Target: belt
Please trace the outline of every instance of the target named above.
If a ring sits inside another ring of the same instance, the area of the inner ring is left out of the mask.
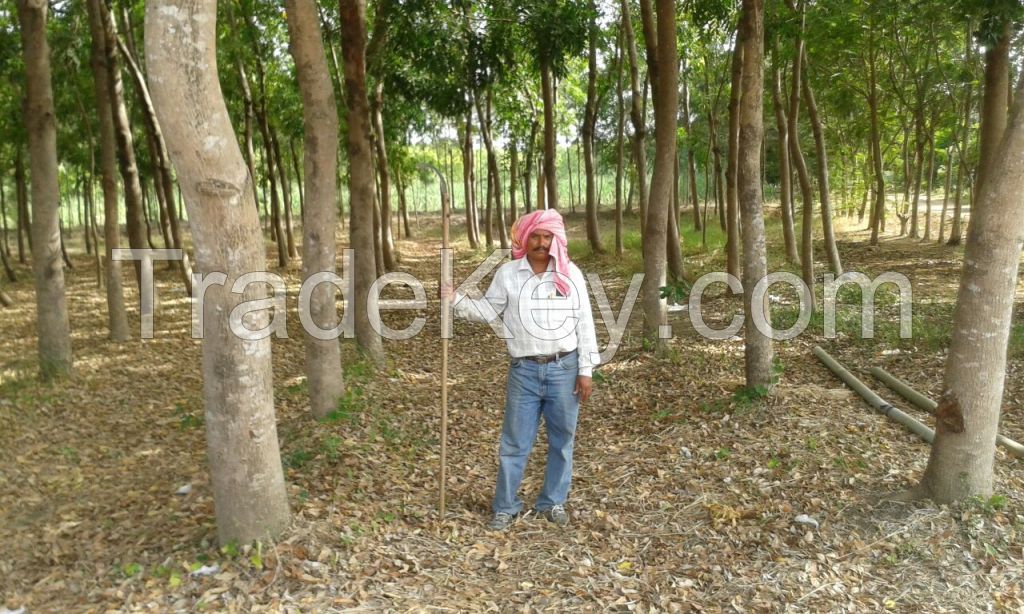
[[[577,350],[570,350],[568,351],[561,352],[554,354],[548,355],[526,356],[521,358],[521,359],[535,362],[539,364],[546,364],[567,356],[575,352]]]

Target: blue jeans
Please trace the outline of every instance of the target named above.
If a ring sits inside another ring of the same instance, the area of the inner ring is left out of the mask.
[[[499,468],[495,495],[492,506],[493,511],[518,514],[524,505],[517,495],[531,450],[537,435],[542,415],[546,425],[548,441],[547,462],[543,487],[534,507],[541,512],[566,502],[571,483],[573,446],[579,408],[579,398],[574,393],[578,370],[578,357],[575,351],[569,355],[545,364],[523,359],[512,359],[508,376],[503,426],[499,454]]]

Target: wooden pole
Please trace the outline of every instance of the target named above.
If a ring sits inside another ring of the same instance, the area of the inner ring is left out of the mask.
[[[442,295],[441,300],[441,337],[442,353],[441,376],[441,414],[439,490],[439,508],[440,518],[443,523],[446,510],[446,477],[448,378],[448,348],[451,335],[451,311],[450,298]],[[440,187],[442,216],[443,242],[441,253],[441,276],[440,283],[451,285],[452,264],[449,233],[451,212],[448,188],[443,174],[431,164],[420,164],[421,168],[432,170],[438,178]]]

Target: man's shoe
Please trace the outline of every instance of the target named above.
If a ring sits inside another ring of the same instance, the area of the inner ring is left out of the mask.
[[[556,505],[541,513],[549,521],[554,523],[559,526],[566,526],[569,522],[569,517],[563,505]]]
[[[515,519],[515,515],[502,512],[496,512],[490,521],[487,525],[487,530],[498,531],[504,531],[508,529]]]

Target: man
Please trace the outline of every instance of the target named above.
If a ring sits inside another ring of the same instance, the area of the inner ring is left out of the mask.
[[[483,299],[474,299],[452,291],[446,284],[441,290],[442,296],[451,297],[455,316],[487,324],[501,318],[510,358],[496,489],[492,505],[493,517],[487,528],[498,531],[507,529],[524,506],[517,494],[543,416],[548,436],[547,462],[543,487],[535,503],[536,512],[561,527],[570,521],[565,506],[571,482],[573,445],[580,402],[585,404],[592,391],[592,372],[599,359],[593,318],[586,283],[580,269],[569,260],[563,219],[556,210],[539,210],[522,216],[512,227],[513,260],[499,267]]]

